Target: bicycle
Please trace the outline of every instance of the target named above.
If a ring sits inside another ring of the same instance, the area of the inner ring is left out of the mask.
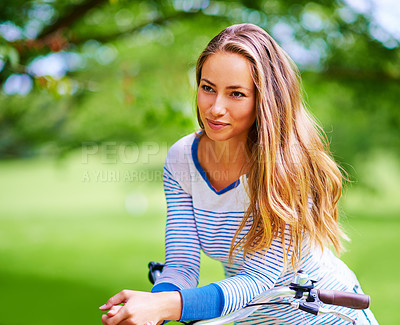
[[[365,294],[332,290],[318,289],[315,288],[316,281],[310,279],[307,274],[300,270],[294,276],[293,280],[289,286],[285,287],[278,287],[270,289],[256,297],[252,301],[242,308],[224,316],[212,319],[189,322],[185,322],[185,324],[208,325],[221,325],[245,319],[261,307],[268,305],[281,304],[288,305],[292,307],[314,315],[319,315],[332,314],[355,325],[356,321],[344,313],[329,309],[324,307],[324,304],[334,305],[356,309],[367,309],[370,305],[370,296]],[[160,275],[163,268],[163,264],[151,262],[149,264],[149,279],[153,284]],[[278,299],[279,297],[281,301],[271,302],[272,299]]]

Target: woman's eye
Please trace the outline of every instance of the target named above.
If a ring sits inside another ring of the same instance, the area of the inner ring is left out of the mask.
[[[237,91],[233,91],[235,92],[232,92],[232,96],[235,97],[239,97],[237,98],[244,97],[246,96],[241,92]]]
[[[212,92],[213,90],[210,86],[206,85],[202,85],[202,89],[207,92]]]

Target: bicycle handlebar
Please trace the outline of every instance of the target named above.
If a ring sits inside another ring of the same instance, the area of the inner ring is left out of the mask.
[[[195,325],[221,325],[241,320],[247,317],[274,298],[293,298],[296,292],[294,289],[287,287],[276,287],[278,288],[273,288],[261,294],[245,307],[226,315],[216,318],[194,322]],[[314,292],[320,301],[328,304],[357,309],[364,309],[369,307],[370,299],[368,295],[355,293],[321,289],[315,289]],[[294,299],[290,304],[294,307],[316,315],[333,314],[342,319],[356,325],[355,321],[345,314],[335,310],[324,308],[317,303],[310,303],[305,300]]]
[[[346,307],[353,309],[367,309],[370,304],[370,296],[363,294],[342,291],[322,289],[318,289],[314,287],[315,281],[310,280],[307,274],[303,273],[302,271],[298,271],[295,275],[292,283],[287,287],[278,287],[268,290],[256,297],[247,305],[229,314],[217,318],[199,321],[191,322],[192,324],[201,325],[220,325],[229,323],[246,318],[251,314],[257,310],[260,306],[268,304],[271,299],[276,298],[292,298],[289,304],[293,307],[315,315],[333,314],[340,318],[355,324],[357,323],[345,313],[322,307],[321,303]],[[149,278],[152,283],[156,280],[163,270],[163,265],[158,263],[151,262],[149,265]],[[307,298],[303,297],[303,294],[307,294]]]
[[[369,307],[370,303],[370,296],[363,294],[348,292],[331,290],[321,289],[317,289],[318,297],[323,303],[333,305],[341,306],[350,308],[355,309],[365,309]]]

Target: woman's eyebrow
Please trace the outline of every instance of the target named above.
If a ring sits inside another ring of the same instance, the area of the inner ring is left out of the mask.
[[[217,86],[216,85],[207,79],[206,78],[202,78],[201,80],[206,82],[213,86]]]
[[[252,90],[248,88],[240,85],[232,85],[225,88],[228,89],[244,89],[250,91]],[[201,80],[206,82],[211,85],[215,87],[216,85],[207,79],[206,78],[202,78]]]
[[[239,85],[234,85],[226,87],[228,89],[244,89],[250,91],[250,89],[246,87]]]

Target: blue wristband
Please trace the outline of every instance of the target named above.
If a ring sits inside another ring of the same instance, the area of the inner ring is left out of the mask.
[[[184,289],[180,291],[182,298],[182,313],[180,321],[200,320],[213,318],[221,316],[224,305],[224,298],[222,290],[218,285],[214,284],[210,284],[203,287],[190,289]]]
[[[154,286],[153,287],[151,291],[153,293],[159,292],[176,291],[180,291],[180,289],[176,286],[174,284],[168,283],[160,283]]]

